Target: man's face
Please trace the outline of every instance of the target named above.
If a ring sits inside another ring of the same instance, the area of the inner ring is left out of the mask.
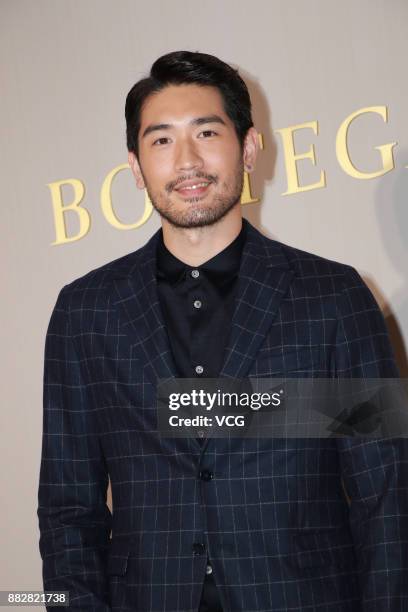
[[[243,185],[245,155],[242,151],[233,124],[224,111],[221,94],[215,87],[188,85],[175,86],[171,85],[148,97],[143,107],[141,115],[141,125],[138,137],[139,149],[139,163],[133,153],[129,153],[129,162],[136,178],[137,186],[146,189],[155,209],[174,226],[188,228],[205,226],[216,222],[235,206],[240,204],[240,197]]]

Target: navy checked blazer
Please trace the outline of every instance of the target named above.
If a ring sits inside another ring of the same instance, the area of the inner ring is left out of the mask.
[[[208,438],[202,448],[195,438],[160,438],[157,432],[156,379],[177,376],[157,295],[155,251],[160,230],[142,248],[109,263],[62,287],[49,322],[45,345],[43,437],[38,510],[44,589],[70,591],[70,610],[109,612],[197,612],[209,552],[224,612],[351,612],[395,612],[408,610],[408,456],[406,439],[333,438],[329,439]],[[384,320],[375,300],[355,269],[266,238],[246,220],[248,233],[242,256],[235,306],[221,377],[394,377],[398,375]],[[112,490],[112,515],[106,503],[109,477]],[[213,480],[201,480],[198,475],[204,469],[213,471]],[[203,554],[197,554],[196,542],[204,544]]]

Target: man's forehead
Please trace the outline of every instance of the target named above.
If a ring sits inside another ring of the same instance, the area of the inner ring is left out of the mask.
[[[162,123],[189,122],[195,118],[213,115],[219,115],[227,124],[229,121],[225,112],[222,97],[217,88],[210,86],[200,86],[193,84],[169,85],[158,92],[155,92],[148,96],[143,105],[141,115],[141,128],[145,127],[150,123]]]

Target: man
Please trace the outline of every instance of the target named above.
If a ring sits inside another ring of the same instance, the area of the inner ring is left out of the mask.
[[[92,271],[61,289],[47,331],[44,378],[44,427],[38,513],[45,589],[70,591],[70,610],[159,612],[318,611],[402,611],[407,603],[407,448],[404,440],[234,438],[164,438],[157,431],[156,388],[159,379],[221,377],[398,377],[383,318],[373,297],[355,269],[268,239],[242,218],[240,200],[244,173],[254,170],[258,146],[247,88],[236,71],[214,56],[183,51],[168,54],[155,61],[149,77],[135,84],[126,100],[127,141],[130,165],[138,187],[147,190],[163,227],[140,249]],[[112,516],[105,502],[109,476],[112,489]]]

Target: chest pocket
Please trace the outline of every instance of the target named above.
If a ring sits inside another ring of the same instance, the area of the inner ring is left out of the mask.
[[[325,368],[322,362],[322,354],[319,347],[302,347],[292,350],[286,350],[282,348],[273,350],[261,349],[250,371],[249,376],[259,377],[280,376],[286,376],[291,374],[295,374],[300,377],[321,376],[325,376]]]

